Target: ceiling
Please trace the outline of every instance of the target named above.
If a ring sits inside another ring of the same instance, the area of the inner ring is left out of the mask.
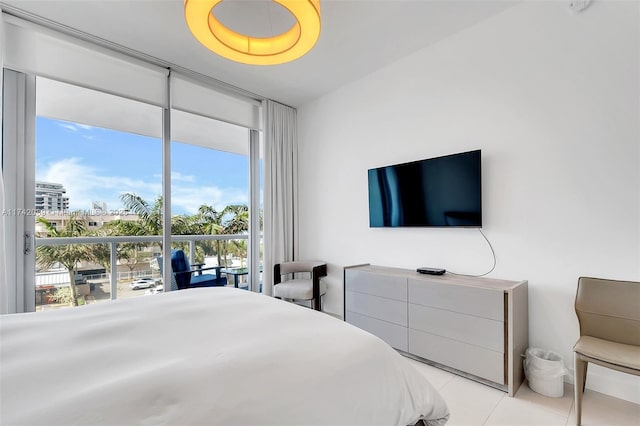
[[[110,41],[125,47],[208,76],[264,97],[292,106],[299,106],[414,52],[492,16],[513,5],[514,1],[454,0],[435,1],[429,0],[321,0],[322,32],[316,45],[308,54],[297,60],[286,64],[265,66],[239,64],[220,57],[203,47],[189,32],[183,16],[183,0],[5,0],[0,3],[20,10]],[[242,28],[242,23],[238,22],[230,28]],[[233,15],[233,7],[224,13]]]

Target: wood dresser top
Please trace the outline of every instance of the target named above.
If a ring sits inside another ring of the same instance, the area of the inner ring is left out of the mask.
[[[526,280],[517,281],[480,277],[471,277],[446,273],[442,275],[437,275],[421,274],[414,270],[399,268],[365,264],[361,265],[346,266],[344,270],[354,270],[392,276],[399,276],[438,283],[476,287],[486,288],[507,291],[519,286],[527,283]]]

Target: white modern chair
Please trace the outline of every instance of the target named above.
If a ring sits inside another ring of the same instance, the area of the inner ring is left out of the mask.
[[[327,263],[320,261],[291,261],[279,263],[274,265],[274,297],[281,299],[296,300],[311,300],[313,309],[321,311],[321,297],[327,292],[327,285],[321,281],[321,277],[327,276]],[[301,272],[309,277],[300,277]]]

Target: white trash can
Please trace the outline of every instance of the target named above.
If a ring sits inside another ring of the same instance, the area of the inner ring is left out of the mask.
[[[551,397],[562,397],[564,393],[564,382],[563,378],[568,372],[564,365],[563,358],[558,354],[552,351],[538,348],[528,348],[523,361],[525,374],[528,380],[529,387],[534,391],[543,395]]]

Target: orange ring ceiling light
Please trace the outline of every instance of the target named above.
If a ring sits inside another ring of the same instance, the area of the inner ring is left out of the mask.
[[[271,0],[287,9],[297,21],[287,32],[268,38],[251,37],[236,32],[223,25],[211,11],[224,0],[185,0],[184,5],[185,18],[189,28],[198,41],[214,52],[224,57],[240,63],[259,65],[273,65],[292,61],[306,54],[316,43],[320,34],[321,25],[319,0]]]

